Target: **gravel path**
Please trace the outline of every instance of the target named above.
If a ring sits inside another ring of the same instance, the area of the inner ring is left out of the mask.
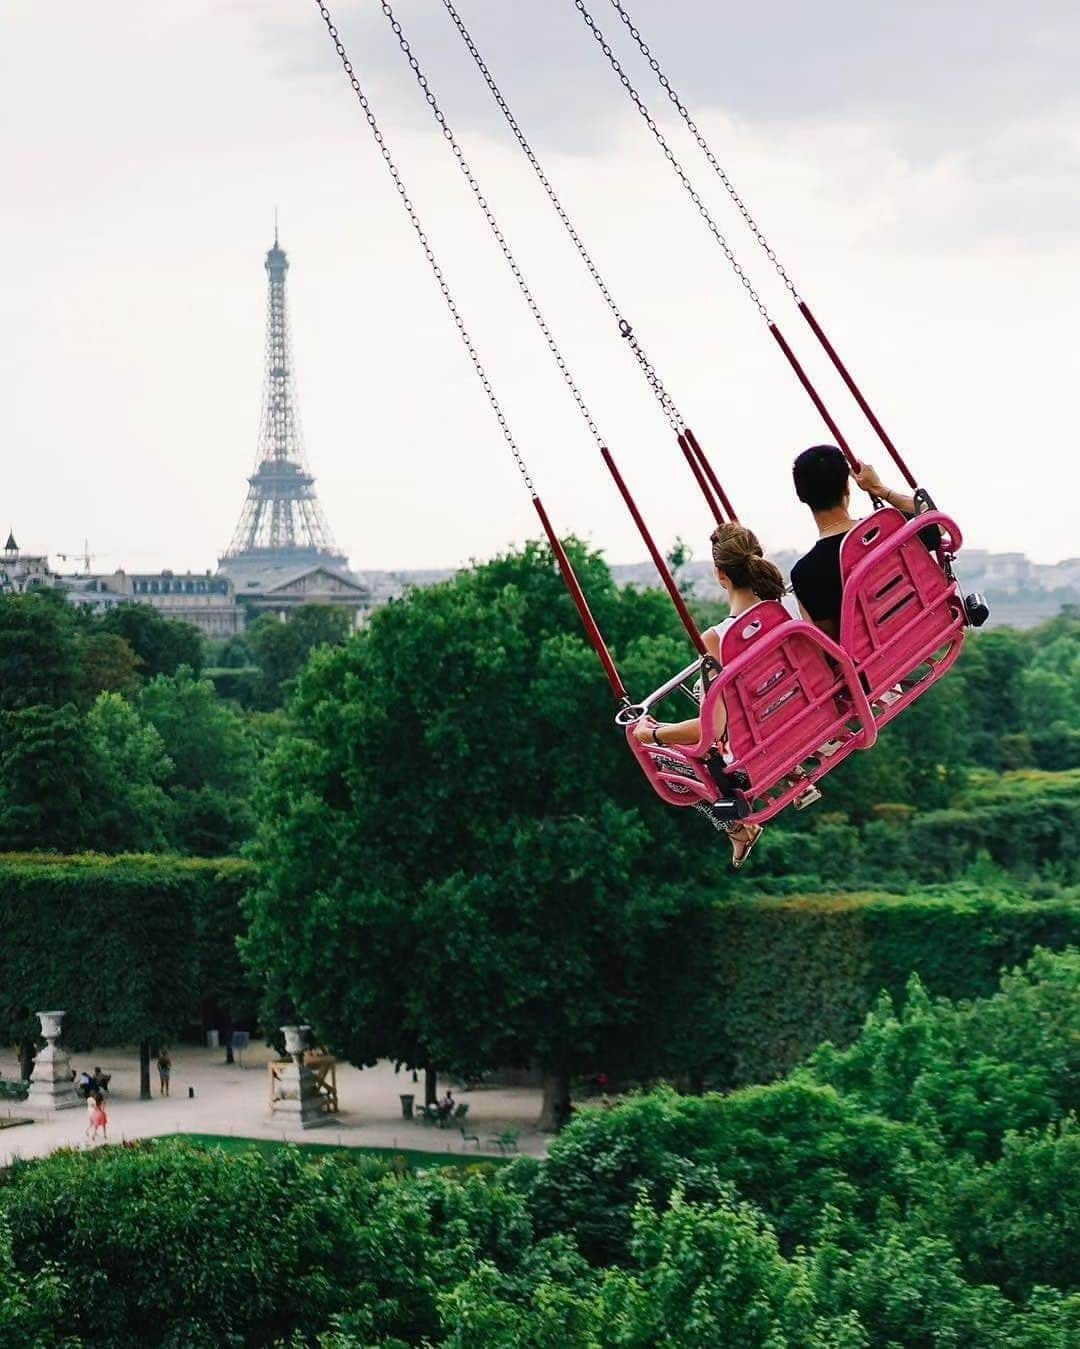
[[[137,1049],[103,1049],[71,1058],[76,1070],[98,1066],[113,1074],[108,1105],[110,1142],[182,1132],[336,1144],[344,1146],[394,1148],[462,1154],[499,1155],[489,1137],[509,1126],[520,1128],[519,1151],[536,1156],[544,1155],[549,1139],[533,1128],[540,1109],[540,1091],[534,1088],[482,1087],[468,1093],[451,1086],[456,1100],[469,1103],[468,1132],[480,1136],[480,1146],[464,1140],[456,1126],[445,1130],[402,1119],[399,1093],[410,1092],[423,1099],[423,1076],[415,1085],[409,1071],[396,1072],[389,1061],[361,1070],[339,1062],[336,1076],[341,1109],[318,1128],[303,1130],[295,1122],[270,1112],[267,1064],[272,1054],[264,1045],[254,1045],[243,1055],[243,1066],[224,1064],[224,1051],[182,1045],[171,1049],[173,1064],[170,1098],[159,1097],[156,1071],[152,1071],[153,1100],[140,1101]],[[79,1107],[36,1119],[29,1125],[0,1129],[0,1166],[14,1159],[45,1155],[61,1146],[84,1146],[87,1112],[81,1101]],[[13,1050],[0,1050],[0,1077],[12,1079],[19,1075]],[[0,1119],[29,1115],[23,1103],[0,1101]],[[440,1079],[440,1098],[448,1084]]]

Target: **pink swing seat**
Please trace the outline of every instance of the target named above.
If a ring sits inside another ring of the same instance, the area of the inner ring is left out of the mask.
[[[642,744],[633,736],[633,725],[695,670],[693,666],[649,696],[645,702],[620,714],[631,749],[658,796],[674,806],[729,806],[734,803],[733,815],[758,824],[778,814],[808,787],[856,750],[871,746],[876,737],[876,722],[851,658],[842,647],[812,625],[792,617],[778,601],[763,601],[744,612],[726,631],[721,642],[721,672],[708,689],[701,705],[702,738],[694,748]],[[722,707],[726,712],[725,754],[719,753],[712,730]]]
[[[853,528],[844,538],[839,552],[843,591],[839,641],[854,664],[878,726],[888,723],[940,679],[957,659],[964,640],[966,621],[964,603],[955,581],[948,575],[940,558],[951,557],[962,545],[960,530],[953,520],[935,509],[908,520],[901,512],[885,506]],[[919,534],[934,525],[940,532],[939,558],[935,558]]]

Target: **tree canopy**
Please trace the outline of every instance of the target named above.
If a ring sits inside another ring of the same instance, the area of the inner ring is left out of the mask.
[[[292,611],[284,621],[276,615],[264,614],[254,620],[244,633],[244,644],[260,669],[254,693],[256,705],[264,709],[279,707],[285,699],[288,684],[297,676],[317,647],[327,644],[342,644],[352,628],[352,614],[341,606],[305,604]],[[236,645],[222,649],[223,665],[236,661],[238,654]]]
[[[159,675],[172,675],[183,665],[198,671],[202,663],[202,639],[198,629],[187,623],[165,617],[147,604],[127,603],[108,610],[99,621],[101,631],[123,637],[138,657],[140,671],[147,679]]]
[[[663,867],[685,836],[675,820],[654,838],[635,806],[648,792],[619,742],[607,689],[546,548],[531,545],[383,608],[347,646],[318,651],[298,681],[289,709],[292,728],[266,767],[257,850],[264,880],[253,902],[248,958],[271,975],[323,1037],[357,1062],[379,1055],[465,1067],[536,1060],[558,1077],[600,1064],[648,989],[650,938],[696,900],[662,884]],[[629,670],[644,683],[686,660],[664,602],[656,594],[617,590],[599,557],[574,548],[592,604]],[[690,853],[708,867],[715,858],[712,832],[700,827]]]

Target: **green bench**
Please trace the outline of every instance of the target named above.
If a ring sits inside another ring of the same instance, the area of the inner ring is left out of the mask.
[[[488,1146],[496,1146],[503,1155],[518,1151],[518,1139],[520,1130],[516,1127],[509,1127],[500,1133],[489,1136],[488,1141]]]

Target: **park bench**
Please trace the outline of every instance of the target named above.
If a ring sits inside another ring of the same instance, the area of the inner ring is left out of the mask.
[[[8,1080],[0,1079],[0,1100],[13,1100],[22,1101],[28,1098],[29,1091],[29,1082],[18,1080]]]
[[[480,1139],[477,1134],[468,1132],[464,1125],[459,1125],[458,1127],[464,1144],[470,1141],[475,1143],[478,1149],[480,1144]]]
[[[511,1126],[507,1128],[500,1133],[489,1136],[488,1145],[497,1147],[501,1153],[506,1154],[518,1151],[518,1144],[519,1128]]]

